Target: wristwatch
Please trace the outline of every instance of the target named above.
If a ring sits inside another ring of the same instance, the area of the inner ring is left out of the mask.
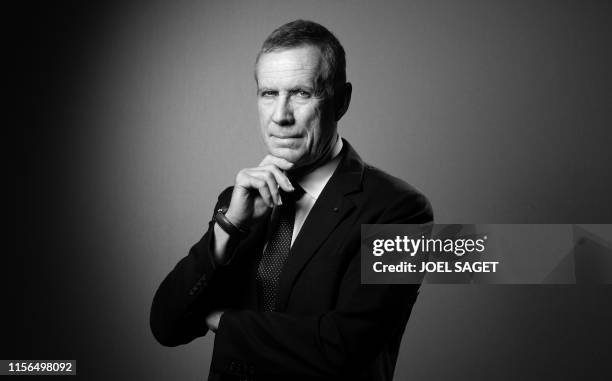
[[[242,238],[246,237],[249,233],[249,229],[239,226],[237,226],[228,219],[225,214],[229,208],[223,207],[218,209],[214,217],[215,222],[231,237]]]

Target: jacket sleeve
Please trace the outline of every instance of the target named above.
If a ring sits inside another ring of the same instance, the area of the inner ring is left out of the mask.
[[[213,234],[214,221],[210,220],[207,231],[198,243],[191,248],[187,256],[183,258],[165,278],[155,294],[150,313],[150,326],[153,334],[159,343],[166,346],[175,346],[187,343],[198,337],[205,335],[208,331],[205,321],[206,315],[211,311],[221,306],[222,301],[227,301],[223,294],[225,287],[219,287],[219,280],[231,275],[231,264],[223,267],[216,267],[212,257],[214,241]],[[231,188],[227,188],[220,196],[215,206],[215,210],[228,203],[231,196]]]
[[[260,312],[245,310],[229,310],[223,314],[216,334],[211,371],[256,377],[265,374],[266,378],[297,379],[341,379],[362,373],[367,365],[371,363],[385,345],[401,336],[418,293],[419,285],[378,284],[361,285],[359,242],[351,246],[354,253],[340,284],[337,304],[334,309],[318,316],[297,316],[280,312]],[[432,221],[433,217],[430,205],[424,197],[419,196],[415,202],[414,193],[409,199],[399,200],[388,208],[375,223],[427,223]]]

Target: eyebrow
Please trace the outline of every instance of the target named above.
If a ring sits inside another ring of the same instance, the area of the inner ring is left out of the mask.
[[[314,92],[314,88],[313,88],[309,86],[297,86],[293,88],[288,91],[294,91],[303,90],[311,92]]]
[[[302,90],[310,92],[316,92],[314,88],[310,86],[295,86],[293,87],[288,89],[287,91],[289,92],[293,92],[297,91]],[[256,90],[259,92],[270,91],[278,91],[278,89],[277,88],[267,87],[260,87]]]

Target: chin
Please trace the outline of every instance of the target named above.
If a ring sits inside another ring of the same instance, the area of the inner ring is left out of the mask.
[[[295,164],[300,162],[304,155],[304,153],[299,150],[283,147],[269,147],[269,153],[274,156],[282,158],[286,160]]]

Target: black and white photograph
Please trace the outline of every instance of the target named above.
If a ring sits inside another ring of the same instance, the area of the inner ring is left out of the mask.
[[[349,0],[46,2],[22,3],[8,13],[11,74],[17,106],[9,108],[5,157],[11,164],[10,239],[4,269],[0,375],[34,378],[69,376],[85,380],[351,380],[370,381],[471,380],[607,380],[612,378],[612,8],[610,1]]]

